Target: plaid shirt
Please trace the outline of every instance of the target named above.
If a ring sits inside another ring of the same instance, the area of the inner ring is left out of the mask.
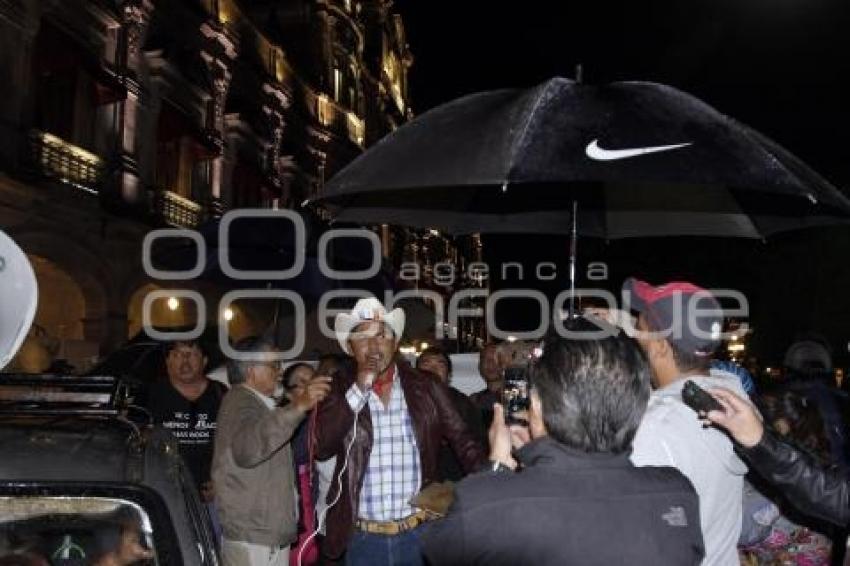
[[[373,426],[373,444],[360,493],[359,518],[376,521],[389,521],[403,518],[416,512],[408,502],[419,491],[421,480],[420,456],[397,368],[394,375],[388,406],[384,407],[377,395],[370,390],[366,396]],[[364,402],[364,395],[354,383],[345,395],[349,404],[355,412]]]

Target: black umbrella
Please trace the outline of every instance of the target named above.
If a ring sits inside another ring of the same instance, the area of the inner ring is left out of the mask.
[[[679,235],[763,238],[776,232],[844,222],[850,219],[850,199],[778,144],[691,96],[666,85],[642,82],[623,82],[600,86],[587,85],[556,77],[530,90],[499,90],[470,95],[437,107],[396,130],[343,169],[328,183],[321,200],[341,221],[396,224],[440,229],[457,235],[481,232],[518,233],[570,233],[570,285],[574,291],[577,233],[607,238]]]
[[[787,151],[754,130],[722,114],[697,99],[668,86],[643,82],[625,82],[593,87],[557,77],[530,90],[499,90],[466,96],[433,109],[396,130],[338,173],[327,185],[321,200],[341,221],[396,224],[438,229],[455,234],[482,232],[523,233],[571,233],[573,204],[578,203],[578,233],[608,238],[682,235],[762,238],[781,231],[846,221],[850,216],[850,199]]]

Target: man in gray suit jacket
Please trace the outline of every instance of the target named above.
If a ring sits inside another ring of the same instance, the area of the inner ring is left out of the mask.
[[[289,562],[289,546],[297,539],[297,519],[294,469],[290,443],[297,427],[305,416],[329,392],[329,378],[318,376],[293,388],[289,395],[290,403],[278,409],[272,396],[281,377],[280,363],[274,360],[277,350],[272,343],[257,338],[246,338],[235,345],[236,351],[252,353],[248,361],[230,360],[228,367],[228,375],[232,388],[223,399],[219,414],[212,470],[212,476],[217,488],[216,496],[223,530],[222,555],[225,566],[286,566]]]

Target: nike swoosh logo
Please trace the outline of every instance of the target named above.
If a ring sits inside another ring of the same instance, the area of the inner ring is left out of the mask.
[[[591,159],[599,161],[608,161],[624,159],[647,154],[673,150],[692,145],[692,142],[668,145],[643,147],[611,150],[600,148],[597,139],[589,143],[586,148],[586,155]]]

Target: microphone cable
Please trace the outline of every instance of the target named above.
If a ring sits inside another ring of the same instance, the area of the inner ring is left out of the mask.
[[[342,478],[348,467],[351,450],[356,439],[357,435],[357,422],[359,415],[368,404],[368,397],[371,393],[371,388],[366,391],[360,406],[354,414],[352,429],[352,437],[348,444],[345,452],[343,464],[337,477],[337,493],[333,501],[324,508],[317,518],[317,526],[309,536],[303,542],[297,556],[297,565],[302,566],[303,553],[309,544],[319,533],[322,530],[328,511],[338,503],[341,497],[342,489]],[[317,408],[314,408],[314,413],[317,413]]]

